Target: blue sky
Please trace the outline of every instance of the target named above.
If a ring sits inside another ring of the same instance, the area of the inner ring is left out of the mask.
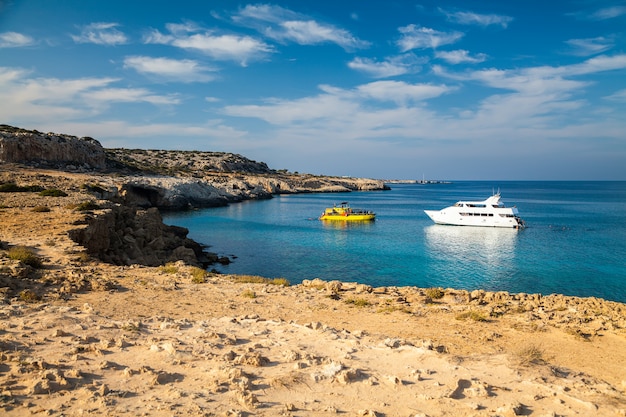
[[[626,180],[626,2],[613,0],[547,1],[385,1],[341,0],[250,2],[228,1],[0,0],[0,122],[29,129],[95,137],[106,147],[220,151],[238,153],[278,169],[318,174],[405,179],[420,178],[460,180],[567,179]]]

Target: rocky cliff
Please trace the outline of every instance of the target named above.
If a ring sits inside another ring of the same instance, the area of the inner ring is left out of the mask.
[[[37,164],[48,167],[65,167],[70,166],[74,169],[80,168],[85,169],[104,169],[106,165],[106,154],[100,143],[95,139],[86,137],[82,138],[68,135],[51,133],[44,133],[17,128],[5,125],[0,125],[0,162],[11,162]]]
[[[0,124],[0,162],[24,164],[45,167],[51,167],[66,171],[90,171],[101,176],[94,189],[106,190],[107,198],[120,203],[144,208],[155,207],[162,209],[178,210],[199,207],[212,207],[245,200],[271,198],[276,194],[365,191],[389,189],[382,180],[320,176],[292,173],[270,169],[265,163],[254,161],[237,154],[214,152],[125,149],[105,149],[95,139],[26,130]]]

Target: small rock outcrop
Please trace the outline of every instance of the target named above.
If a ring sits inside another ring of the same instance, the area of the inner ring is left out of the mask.
[[[51,133],[44,133],[26,130],[5,125],[0,125],[0,162],[13,163],[22,163],[39,164],[43,166],[62,167],[73,166],[77,168],[81,167],[85,169],[104,169],[106,165],[106,154],[104,149],[97,140],[87,137],[80,138],[68,135]]]
[[[127,265],[138,264],[150,266],[158,266],[170,262],[181,260],[191,265],[205,266],[218,261],[217,256],[204,252],[201,245],[187,237],[188,229],[176,226],[165,225],[158,209],[154,208],[143,210],[126,206],[115,206],[89,218],[87,222],[87,227],[72,230],[69,235],[74,241],[86,248],[87,252],[97,257],[104,262],[120,265]]]

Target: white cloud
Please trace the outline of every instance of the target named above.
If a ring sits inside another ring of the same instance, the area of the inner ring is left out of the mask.
[[[278,6],[270,5],[248,5],[241,9],[232,18],[235,22],[255,29],[272,39],[282,42],[292,42],[302,45],[312,45],[324,43],[334,43],[346,50],[365,48],[369,46],[369,42],[361,40],[354,36],[348,31],[329,24],[319,22],[309,17]]]
[[[79,35],[71,35],[73,40],[78,43],[90,43],[102,45],[116,45],[125,44],[129,41],[125,34],[117,29],[120,24],[105,22],[96,22],[83,27]]]
[[[593,13],[590,17],[593,20],[605,20],[621,16],[626,14],[626,6],[614,6],[611,7],[600,9]]]
[[[605,99],[613,101],[622,102],[626,103],[626,89],[622,89],[606,97],[605,98]]]
[[[474,56],[471,56],[467,50],[456,50],[452,51],[435,51],[435,57],[442,59],[449,63],[453,64],[468,63],[479,63],[483,62],[487,59],[487,55],[482,53],[475,54]]]
[[[401,33],[401,37],[396,43],[402,52],[405,52],[414,49],[436,48],[443,45],[455,43],[465,35],[460,32],[442,32],[429,28],[421,27],[411,24],[405,27],[401,27],[397,30]]]
[[[163,34],[155,29],[144,39],[146,43],[171,45],[182,49],[193,50],[203,53],[217,60],[234,61],[239,62],[242,66],[246,66],[249,61],[259,60],[265,58],[268,54],[273,52],[273,48],[269,45],[263,42],[249,36],[241,36],[228,34],[216,35],[210,32],[198,33],[193,33],[194,27],[187,25],[182,26],[170,24],[166,28],[171,32],[168,34]]]
[[[434,74],[459,80],[459,86],[407,83],[396,81],[378,81],[346,89],[325,85],[320,86],[320,94],[290,100],[275,98],[253,105],[224,107],[223,112],[230,116],[263,120],[273,126],[269,131],[255,134],[291,153],[290,157],[307,156],[298,160],[306,169],[307,159],[326,147],[318,143],[331,143],[339,155],[352,149],[351,156],[364,163],[356,154],[363,151],[362,157],[375,164],[373,155],[379,155],[382,149],[392,149],[396,158],[408,156],[401,151],[411,152],[413,144],[420,143],[414,156],[423,158],[426,153],[442,152],[440,147],[453,144],[456,150],[467,149],[467,157],[483,159],[485,147],[521,157],[538,158],[537,148],[544,152],[556,151],[564,145],[578,141],[590,149],[599,147],[589,139],[600,137],[622,140],[624,124],[617,113],[591,114],[589,103],[583,94],[591,82],[571,78],[609,70],[626,68],[626,55],[591,59],[579,64],[559,67],[535,67],[505,70],[495,69],[449,74],[436,66]],[[478,82],[499,90],[486,97],[473,100],[470,95],[463,97],[455,107],[437,107],[431,100],[453,92],[470,82]],[[324,160],[328,166],[341,161],[328,155]],[[567,150],[574,155],[582,150],[577,145]],[[610,98],[620,101],[624,96],[623,90]]]
[[[572,39],[565,42],[572,48],[571,53],[572,55],[581,56],[585,56],[592,55],[604,52],[613,47],[614,44],[612,40],[604,37],[595,37],[597,38],[577,39]]]
[[[382,101],[391,101],[403,106],[408,103],[421,101],[440,96],[452,90],[450,87],[443,85],[419,84],[413,84],[397,81],[378,81],[356,87],[356,91],[363,96]]]
[[[441,8],[439,10],[446,15],[447,19],[452,22],[467,25],[491,26],[492,25],[500,26],[505,29],[514,18],[505,15],[489,14],[482,14],[465,11],[447,11]]]
[[[16,32],[4,32],[0,34],[0,48],[6,48],[21,47],[28,46],[34,44],[34,40],[30,37]]]
[[[148,89],[116,88],[103,88],[95,90],[85,91],[81,93],[81,98],[90,103],[93,107],[98,103],[102,103],[108,106],[113,103],[119,102],[132,103],[137,103],[144,102],[156,105],[168,105],[179,104],[180,100],[174,96],[168,96],[153,94]]]
[[[211,81],[214,77],[206,73],[212,69],[200,65],[197,61],[188,59],[178,60],[161,57],[156,58],[144,56],[129,56],[124,59],[124,67],[133,69],[141,74],[154,75],[161,77],[167,80],[173,80],[183,82],[188,82]]]
[[[269,99],[262,105],[226,106],[224,109],[225,113],[232,116],[260,118],[271,124],[278,125],[325,120],[349,119],[355,115],[364,113],[375,114],[380,112],[385,113],[389,102],[403,107],[408,104],[415,103],[442,95],[454,89],[444,85],[413,84],[397,81],[378,81],[358,86],[350,90],[341,89],[333,86],[323,85],[319,87],[322,93],[316,96],[302,98],[293,100]]]
[[[383,78],[401,75],[416,72],[420,70],[420,65],[426,62],[426,58],[420,59],[412,54],[405,54],[386,58],[384,61],[376,61],[369,58],[356,57],[348,63],[348,67],[354,70],[362,72],[374,78]]]
[[[581,63],[555,67],[547,66],[533,67],[511,70],[486,69],[460,74],[449,73],[437,66],[433,67],[434,72],[439,75],[462,81],[473,80],[481,82],[491,87],[520,92],[530,95],[551,94],[568,94],[589,85],[590,81],[582,81],[565,78],[570,77],[595,74],[601,72],[622,69],[626,69],[626,54],[611,56],[600,56],[589,59]]]
[[[113,103],[149,103],[155,105],[171,105],[180,102],[177,97],[158,95],[144,89],[132,89],[111,87],[120,80],[113,77],[68,79],[48,78],[33,78],[29,72],[19,69],[0,67],[0,112],[6,120],[30,120],[33,115],[37,115],[37,121],[62,121],[95,116],[101,114]]]

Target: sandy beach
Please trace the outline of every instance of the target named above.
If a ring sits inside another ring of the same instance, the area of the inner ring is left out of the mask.
[[[333,416],[626,416],[626,305],[599,299],[405,287],[374,288],[357,283],[313,280],[296,285],[254,277],[199,273],[197,267],[178,262],[158,267],[109,265],[91,257],[67,235],[69,231],[81,226],[85,213],[74,210],[70,205],[91,198],[77,189],[65,197],[43,197],[33,193],[0,193],[0,411],[5,416],[43,415],[58,416]],[[36,269],[8,256],[11,247],[29,247],[43,262]],[[86,178],[48,173],[37,178],[62,187]],[[51,211],[32,210],[44,205]],[[3,180],[17,174],[4,172]]]

